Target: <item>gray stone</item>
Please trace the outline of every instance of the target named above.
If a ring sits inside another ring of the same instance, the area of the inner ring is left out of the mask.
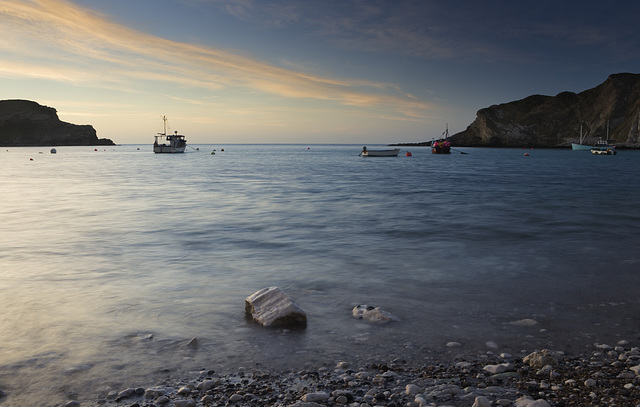
[[[166,393],[165,389],[157,388],[150,388],[145,390],[144,397],[147,399],[155,399],[161,396],[166,394]]]
[[[484,366],[483,370],[493,374],[498,374],[506,372],[514,369],[514,366],[510,363],[503,363],[501,364]]]
[[[557,359],[553,352],[544,348],[543,350],[538,352],[534,352],[528,355],[523,358],[523,362],[534,368],[541,368],[547,365],[553,365],[557,364]]]
[[[358,319],[362,319],[368,322],[378,324],[387,323],[393,321],[400,321],[400,318],[384,310],[379,307],[375,307],[367,305],[357,305],[352,311],[352,315]]]
[[[248,316],[251,316],[254,321],[266,327],[301,326],[306,326],[307,319],[306,314],[295,302],[277,287],[268,287],[256,292],[245,299],[245,310]]]
[[[237,394],[233,394],[229,399],[229,401],[234,402],[240,401],[243,400],[243,396],[239,394],[235,393]]]
[[[117,398],[121,399],[125,399],[134,396],[136,393],[136,389],[134,388],[129,388],[124,390],[122,390],[119,394],[118,392]]]

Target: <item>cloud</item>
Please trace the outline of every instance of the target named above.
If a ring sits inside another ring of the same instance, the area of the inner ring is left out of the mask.
[[[272,27],[295,26],[313,31],[316,36],[325,38],[342,49],[442,61],[493,62],[497,61],[528,64],[539,58],[538,49],[549,51],[607,44],[621,56],[634,53],[637,46],[635,17],[640,5],[615,8],[604,2],[592,2],[576,7],[574,3],[554,0],[541,0],[535,3],[521,2],[458,0],[445,2],[425,0],[328,0],[316,2],[292,0],[281,0],[266,2],[259,0],[200,0],[218,6],[240,20]],[[529,49],[537,49],[533,54]]]
[[[237,52],[170,40],[135,30],[114,22],[107,17],[66,0],[0,0],[0,49],[8,55],[7,62],[0,70],[0,74],[21,77],[34,77],[72,83],[79,86],[101,87],[135,92],[151,83],[168,83],[186,88],[215,90],[231,88],[294,99],[305,99],[367,109],[387,109],[399,116],[417,117],[430,107],[426,102],[406,97],[392,84],[315,75],[307,72],[276,66]]]

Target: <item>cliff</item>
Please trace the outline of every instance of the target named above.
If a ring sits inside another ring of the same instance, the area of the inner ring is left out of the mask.
[[[584,138],[583,144],[594,144],[599,138],[606,139],[608,126],[609,141],[621,148],[640,148],[640,74],[620,73],[609,76],[605,82],[598,86],[580,93],[564,92],[554,96],[533,95],[521,100],[493,106],[479,110],[475,120],[466,130],[451,136],[451,143],[457,146],[520,147],[569,147],[572,142],[579,142],[581,125]]]
[[[64,146],[115,145],[110,139],[98,139],[94,128],[90,125],[77,125],[60,121],[54,108],[43,106],[33,101],[21,100],[2,100],[0,104],[0,146]]]

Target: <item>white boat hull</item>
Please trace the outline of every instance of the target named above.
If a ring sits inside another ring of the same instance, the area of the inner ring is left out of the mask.
[[[400,149],[393,149],[389,150],[367,150],[362,152],[361,155],[364,157],[396,157],[399,153]]]
[[[154,146],[154,153],[184,153],[186,146],[184,147],[175,147],[164,145],[158,145]]]

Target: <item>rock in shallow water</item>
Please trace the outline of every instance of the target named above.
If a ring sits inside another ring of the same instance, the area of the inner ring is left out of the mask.
[[[352,314],[355,318],[362,319],[371,323],[381,324],[393,321],[400,321],[400,318],[384,310],[379,307],[375,307],[367,305],[358,305],[352,310]]]
[[[256,322],[266,327],[302,327],[306,326],[307,319],[306,314],[295,302],[277,287],[268,287],[256,292],[245,299],[245,312],[249,316]]]

